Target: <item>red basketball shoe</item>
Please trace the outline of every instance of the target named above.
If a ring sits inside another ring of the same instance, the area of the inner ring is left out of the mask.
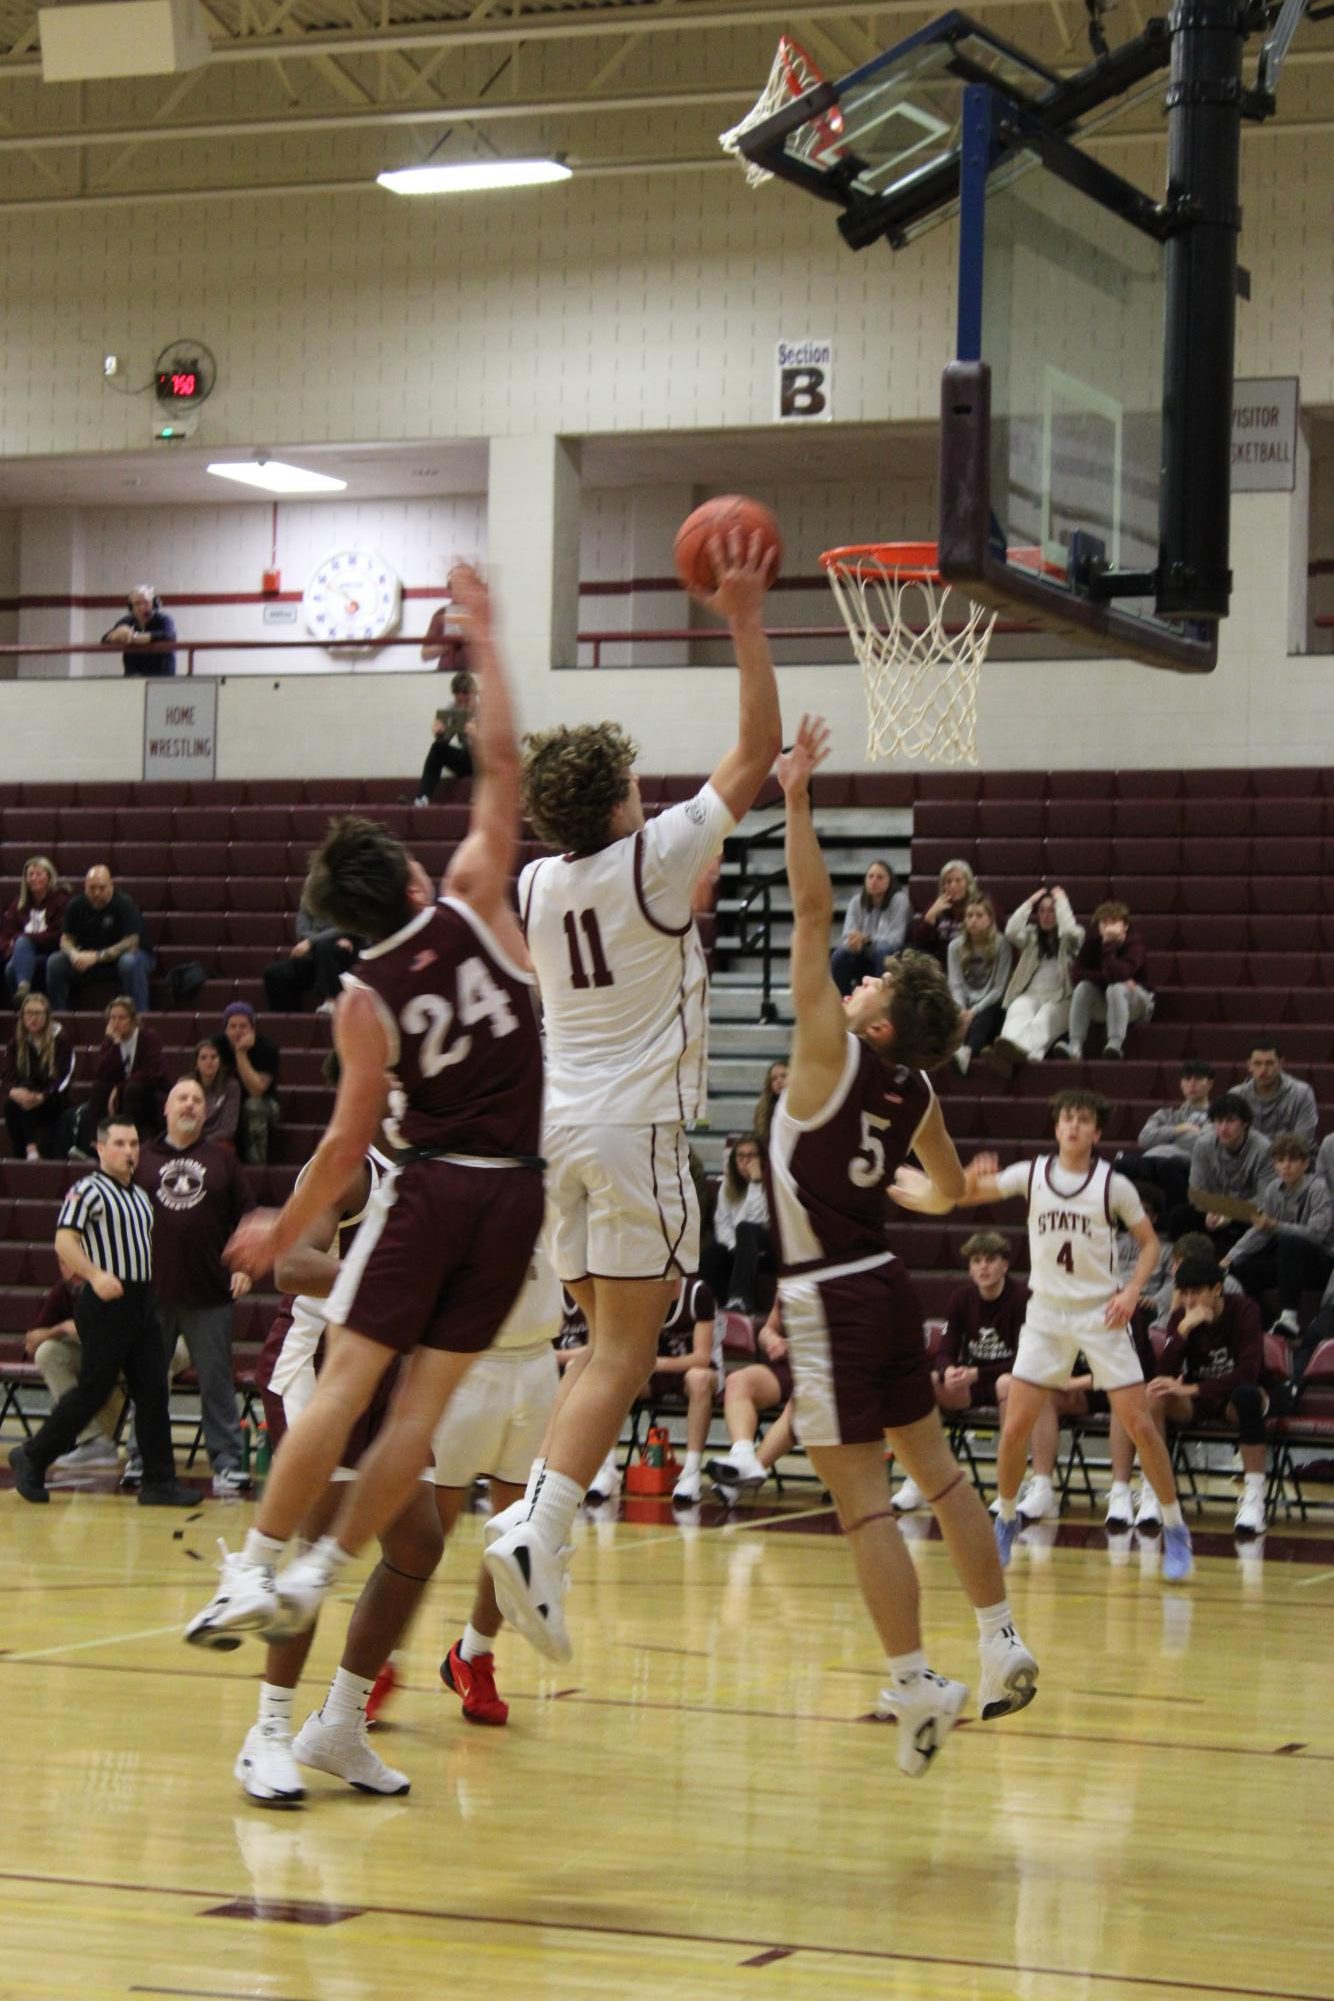
[[[493,1653],[474,1655],[471,1661],[464,1661],[460,1653],[461,1641],[452,1646],[445,1661],[441,1663],[440,1674],[445,1685],[461,1697],[464,1718],[474,1723],[495,1726],[505,1725],[508,1717],[508,1705],[498,1694],[495,1682]]]
[[[375,1680],[367,1700],[366,1709],[366,1720],[368,1725],[375,1722],[385,1704],[399,1684],[399,1677],[392,1658],[384,1663]]]

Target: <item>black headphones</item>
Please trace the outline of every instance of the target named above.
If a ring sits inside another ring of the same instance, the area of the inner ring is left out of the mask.
[[[161,598],[155,593],[152,598],[151,610],[155,612],[161,608]],[[134,614],[134,608],[132,600],[128,598],[126,599],[127,608],[133,617]]]

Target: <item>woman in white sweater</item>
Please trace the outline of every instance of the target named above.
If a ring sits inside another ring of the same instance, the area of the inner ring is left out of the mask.
[[[1002,1019],[1003,1001],[1014,957],[1010,942],[998,931],[994,904],[989,896],[980,892],[970,898],[964,912],[963,929],[950,941],[947,952],[947,977],[951,993],[959,1009],[964,1038],[953,1059],[961,1073],[966,1074],[974,1057],[991,1044]]]
[[[1040,1061],[1068,1027],[1072,990],[1071,965],[1083,942],[1084,929],[1076,920],[1063,888],[1042,886],[1015,909],[1006,927],[1006,936],[1019,954],[1004,995],[1005,1014],[1000,1037],[982,1055],[989,1068],[1008,1079],[1025,1060]]]

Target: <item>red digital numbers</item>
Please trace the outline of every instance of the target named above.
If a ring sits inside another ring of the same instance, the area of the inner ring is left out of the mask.
[[[171,380],[172,391],[175,395],[183,397],[191,397],[196,393],[197,377],[194,372],[182,373],[173,373]]]
[[[157,379],[157,393],[163,400],[193,400],[198,396],[200,388],[200,377],[196,368],[184,368],[179,370],[159,372]]]

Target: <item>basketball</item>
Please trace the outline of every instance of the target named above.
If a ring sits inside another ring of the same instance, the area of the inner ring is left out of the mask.
[[[718,585],[708,544],[716,535],[726,541],[733,531],[739,531],[747,542],[756,531],[761,535],[762,553],[770,548],[776,551],[769,580],[778,575],[783,553],[782,534],[775,514],[762,503],[743,495],[726,495],[704,502],[689,515],[678,530],[673,548],[676,571],[684,588],[711,595]]]

